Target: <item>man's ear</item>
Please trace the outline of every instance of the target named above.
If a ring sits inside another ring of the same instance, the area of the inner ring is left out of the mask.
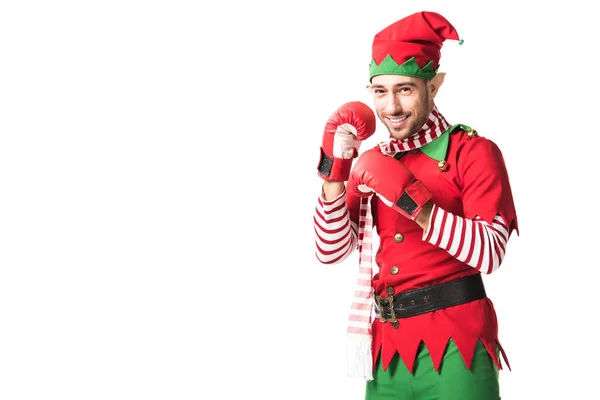
[[[442,72],[439,72],[430,80],[429,85],[430,95],[434,98],[438,92],[445,79],[446,73]]]

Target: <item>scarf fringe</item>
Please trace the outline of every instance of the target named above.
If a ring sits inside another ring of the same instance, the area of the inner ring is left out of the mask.
[[[373,224],[370,203],[373,195],[361,198],[360,205],[358,232],[359,270],[359,277],[351,308],[347,335],[349,339],[347,350],[347,370],[349,376],[372,380],[372,371],[373,365],[371,344],[372,340],[371,326],[373,311],[373,296],[372,281],[373,273],[372,250],[372,230]],[[363,284],[364,279],[368,281],[368,285]]]
[[[372,345],[371,337],[351,337],[349,342],[347,345],[347,372],[349,377],[365,379],[367,381],[373,381],[373,368]]]

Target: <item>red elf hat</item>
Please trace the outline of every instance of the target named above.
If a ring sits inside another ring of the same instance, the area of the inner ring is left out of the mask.
[[[430,79],[435,76],[439,67],[440,51],[444,40],[448,39],[459,40],[458,34],[453,26],[439,13],[423,11],[408,16],[390,25],[375,35],[372,47],[372,58],[370,66],[370,81],[375,75],[392,74],[409,76],[426,79]],[[460,40],[459,45],[464,41]]]

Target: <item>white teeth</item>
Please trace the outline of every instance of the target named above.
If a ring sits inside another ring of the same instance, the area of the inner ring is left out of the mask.
[[[393,123],[398,123],[403,121],[408,117],[406,116],[403,117],[398,119],[394,119],[390,118],[390,121]]]

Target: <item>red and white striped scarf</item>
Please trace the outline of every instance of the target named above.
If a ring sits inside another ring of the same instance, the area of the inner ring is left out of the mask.
[[[348,321],[347,333],[350,340],[348,347],[348,376],[372,380],[373,361],[372,356],[372,317],[374,313],[374,296],[372,284],[372,278],[374,274],[372,251],[372,238],[373,223],[370,205],[372,196],[361,198],[358,229],[359,272]],[[401,140],[391,138],[379,144],[382,153],[393,156],[400,152],[411,150],[421,147],[437,138],[451,126],[434,106],[427,121],[422,128],[409,138]]]
[[[421,129],[408,138],[401,140],[390,138],[380,144],[381,151],[386,154],[393,156],[399,152],[403,152],[415,149],[423,146],[433,141],[447,130],[450,126],[450,125],[439,111],[435,105],[430,114],[428,119]]]

